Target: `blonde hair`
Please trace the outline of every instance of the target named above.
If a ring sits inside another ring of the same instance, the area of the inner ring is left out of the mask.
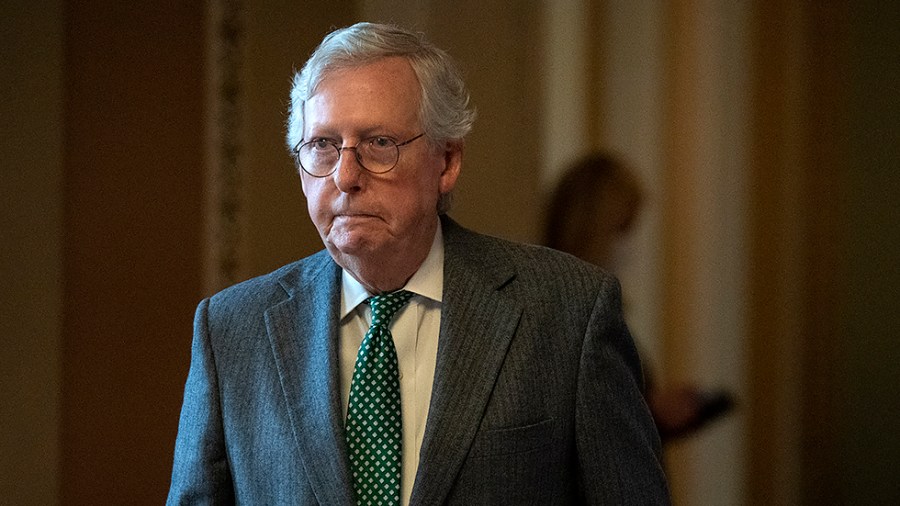
[[[640,183],[624,164],[605,153],[594,153],[581,158],[567,169],[551,196],[545,228],[545,245],[561,250],[590,261],[588,249],[592,243],[591,239],[609,242],[631,230],[642,204],[643,194]]]

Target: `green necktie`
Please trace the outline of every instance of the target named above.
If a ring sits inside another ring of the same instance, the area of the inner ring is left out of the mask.
[[[403,290],[371,297],[368,301],[372,310],[372,323],[360,346],[351,383],[346,429],[352,475],[358,505],[400,505],[400,490],[402,443],[402,427],[398,361],[389,326],[394,314],[409,301],[413,294]]]

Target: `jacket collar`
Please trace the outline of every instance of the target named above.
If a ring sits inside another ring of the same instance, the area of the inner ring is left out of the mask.
[[[415,505],[442,504],[454,484],[471,446],[522,312],[513,295],[515,271],[502,242],[466,230],[447,217],[442,217],[445,245],[444,288],[440,337],[432,397],[423,440],[419,466],[410,504]]]
[[[290,298],[266,310],[265,316],[270,341],[296,442],[309,483],[319,501],[324,504],[352,504],[353,497],[339,394],[338,329],[334,315],[338,315],[340,300],[340,269],[323,250],[284,276],[280,282]]]

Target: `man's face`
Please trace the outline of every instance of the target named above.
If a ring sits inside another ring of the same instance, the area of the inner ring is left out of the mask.
[[[328,177],[316,178],[301,171],[301,180],[310,215],[326,247],[339,265],[352,271],[360,281],[366,284],[360,265],[372,267],[391,265],[411,275],[428,253],[438,221],[436,207],[439,196],[452,190],[460,169],[461,146],[452,145],[439,149],[432,148],[424,137],[400,148],[399,161],[392,171],[382,174],[372,174],[358,164],[353,150],[344,150],[335,172]],[[336,71],[326,76],[304,107],[304,141],[320,138],[330,140],[343,147],[355,146],[360,140],[374,136],[387,136],[399,143],[419,135],[424,130],[418,119],[420,91],[418,81],[409,63],[404,58],[390,57],[360,67]]]

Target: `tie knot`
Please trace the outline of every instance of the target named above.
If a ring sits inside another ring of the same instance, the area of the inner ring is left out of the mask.
[[[406,304],[414,294],[404,290],[399,290],[394,292],[373,296],[368,299],[370,305],[372,310],[372,325],[388,325],[396,312]]]

